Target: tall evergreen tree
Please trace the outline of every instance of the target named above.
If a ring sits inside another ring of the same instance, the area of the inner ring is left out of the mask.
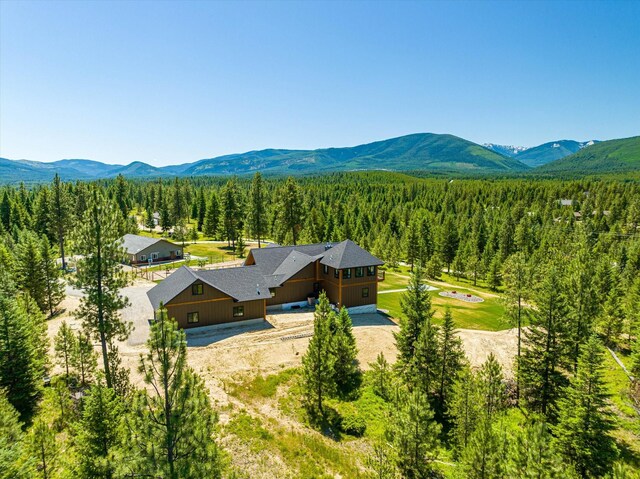
[[[437,398],[437,411],[441,417],[446,416],[451,399],[453,386],[466,361],[461,339],[455,333],[455,325],[450,308],[446,307],[445,313],[442,326],[439,331],[438,352],[438,362],[440,366],[438,391]]]
[[[388,401],[391,396],[391,379],[392,379],[390,366],[383,353],[380,352],[373,363],[369,363],[371,382],[375,394]]]
[[[166,309],[161,306],[157,321],[153,324],[147,345],[149,350],[145,356],[141,356],[139,369],[148,387],[138,393],[134,401],[131,428],[131,444],[138,457],[131,460],[134,474],[146,474],[171,479],[197,479],[205,477],[215,479],[221,477],[221,466],[218,448],[214,439],[214,429],[217,418],[210,404],[207,392],[202,381],[186,362],[186,340],[184,331],[179,329],[176,321],[168,318]]]
[[[33,475],[28,463],[23,460],[24,450],[24,437],[18,413],[8,400],[4,392],[0,389],[0,479],[28,479]]]
[[[615,427],[612,413],[609,408],[607,386],[604,381],[603,360],[603,348],[596,337],[592,336],[585,345],[580,357],[577,374],[572,380],[566,395],[559,403],[559,419],[555,431],[558,447],[564,457],[573,463],[580,476],[584,478],[601,477],[610,472],[617,455],[617,449],[611,432]]]
[[[70,377],[70,369],[72,366],[72,359],[78,346],[76,337],[71,329],[65,321],[63,321],[54,339],[54,348],[57,362],[65,371],[67,384]]]
[[[47,238],[43,236],[40,242],[40,263],[43,285],[43,304],[44,310],[50,317],[54,315],[58,306],[65,297],[65,287],[60,278],[60,270],[56,264],[54,254]]]
[[[204,221],[203,232],[205,237],[215,237],[217,232],[219,222],[220,208],[219,204],[218,197],[215,191],[212,191],[209,201],[208,200]]]
[[[299,187],[297,183],[292,177],[288,177],[279,194],[279,198],[278,215],[280,227],[282,228],[283,238],[290,238],[291,243],[296,245],[304,223],[304,212],[302,195]]]
[[[314,314],[314,332],[306,352],[302,359],[303,369],[303,388],[304,400],[307,410],[312,418],[317,418],[324,415],[324,400],[335,392],[335,385],[333,369],[335,360],[332,351],[330,323],[334,314],[331,309],[326,293],[322,291]]]
[[[62,182],[58,174],[56,173],[53,180],[51,192],[51,217],[50,222],[55,230],[56,239],[58,243],[63,271],[66,271],[65,248],[65,243],[67,234],[71,225],[71,206],[69,196],[65,186]]]
[[[197,215],[196,219],[197,227],[197,231],[202,232],[204,225],[206,212],[207,208],[206,201],[204,193],[204,189],[201,187],[198,192],[197,201]]]
[[[250,235],[254,238],[258,240],[258,247],[261,248],[261,242],[267,232],[266,199],[266,194],[262,178],[260,172],[256,172],[253,178],[249,194],[249,201],[248,222]]]
[[[100,341],[107,388],[113,386],[112,376],[109,363],[108,349],[114,339],[125,340],[131,331],[131,324],[122,321],[119,311],[128,305],[128,300],[120,294],[120,289],[127,285],[127,274],[123,271],[121,263],[125,255],[120,242],[118,230],[119,215],[113,204],[107,201],[94,189],[90,204],[82,221],[75,230],[75,250],[84,257],[79,262],[75,283],[77,287],[83,290],[84,294],[74,315],[83,322],[83,327],[96,339]]]
[[[472,435],[476,428],[480,414],[480,396],[479,389],[476,377],[467,365],[460,372],[457,379],[454,384],[450,403],[448,413],[451,418],[453,423],[452,436],[455,457],[459,458],[468,446]]]
[[[517,252],[506,260],[503,266],[503,276],[505,284],[505,292],[503,298],[505,305],[505,311],[507,316],[511,322],[517,329],[517,353],[515,365],[516,367],[516,400],[519,401],[520,395],[520,374],[522,335],[523,320],[525,319],[525,305],[529,298],[529,293],[531,285],[531,269],[527,264],[524,252]]]
[[[91,387],[90,391],[83,403],[82,415],[75,427],[76,432],[75,443],[78,461],[77,467],[78,477],[82,479],[110,479],[117,477],[116,473],[121,467],[122,448],[124,443],[124,432],[122,424],[125,410],[122,400],[114,391],[100,382]]]
[[[30,429],[26,444],[26,448],[29,454],[36,464],[37,476],[43,479],[53,479],[58,469],[59,461],[59,447],[56,441],[55,433],[49,424],[46,423],[42,418],[38,418]]]
[[[87,383],[92,377],[97,367],[97,354],[93,347],[90,336],[85,331],[78,331],[76,336],[77,346],[72,352],[71,363],[79,377],[81,386],[85,387]]]
[[[516,432],[515,436],[510,442],[508,461],[506,467],[506,477],[529,479],[567,479],[574,476],[555,450],[552,443],[552,437],[545,422],[536,422]]]
[[[563,371],[570,367],[569,353],[570,345],[568,333],[566,298],[558,266],[552,265],[545,269],[542,281],[534,295],[536,308],[531,315],[531,325],[525,334],[524,347],[519,368],[521,375],[521,392],[528,406],[535,411],[541,413],[553,423],[557,413],[557,402],[567,381]]]
[[[398,354],[397,366],[403,375],[410,374],[410,368],[415,356],[416,343],[425,324],[430,323],[433,316],[433,311],[431,307],[431,300],[424,282],[422,269],[418,266],[413,271],[406,291],[402,296],[400,301],[403,314],[400,319],[399,324],[400,328],[398,332],[394,333]]]
[[[402,477],[409,479],[425,479],[434,476],[434,461],[437,456],[437,450],[439,443],[440,426],[434,419],[434,415],[427,398],[420,388],[419,387],[399,398],[399,403],[392,415],[387,433],[395,449],[396,464],[401,473]]]
[[[221,211],[224,237],[227,241],[229,247],[235,248],[235,243],[242,230],[243,224],[243,213],[244,207],[241,193],[235,178],[232,178],[226,183],[221,192]]]
[[[357,360],[357,349],[355,339],[352,330],[352,321],[346,308],[342,306],[335,320],[336,324],[336,329],[333,335],[332,342],[332,353],[334,357],[334,380],[339,391],[343,393],[348,393],[351,389],[357,385],[357,379],[360,373]]]
[[[42,266],[42,259],[40,255],[40,247],[38,237],[33,233],[29,231],[25,231],[21,233],[16,249],[15,275],[18,288],[27,293],[36,301],[41,310],[46,311],[45,286],[44,276]]]
[[[42,365],[42,358],[38,358],[38,350],[34,343],[36,339],[32,334],[31,320],[19,304],[13,293],[8,294],[0,288],[0,359],[0,388],[5,390],[9,401],[19,412],[22,419],[29,418],[36,405],[36,400],[40,393],[40,387],[44,371]]]

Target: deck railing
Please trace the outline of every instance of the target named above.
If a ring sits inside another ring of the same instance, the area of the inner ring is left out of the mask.
[[[377,281],[379,282],[384,281],[385,277],[385,271],[383,270],[378,270],[377,275]]]

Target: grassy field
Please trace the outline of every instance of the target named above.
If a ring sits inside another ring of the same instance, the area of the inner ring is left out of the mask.
[[[477,294],[485,300],[481,303],[469,303],[453,298],[442,297],[438,293],[443,289],[437,282],[426,282],[440,289],[431,292],[432,304],[436,312],[436,323],[441,319],[446,306],[450,307],[457,326],[461,328],[497,331],[510,328],[509,324],[503,319],[504,313],[504,308],[495,294],[485,293]],[[378,307],[387,311],[392,318],[400,318],[401,314],[400,299],[403,292],[378,294]],[[408,281],[407,273],[387,271],[384,281],[379,284],[379,291],[386,291],[406,288]],[[475,294],[475,292],[456,285],[456,291],[464,294],[468,293]],[[457,282],[455,278],[447,278],[447,282],[453,283]],[[477,287],[473,290],[483,289]]]

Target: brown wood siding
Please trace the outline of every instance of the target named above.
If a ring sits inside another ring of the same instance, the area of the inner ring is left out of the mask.
[[[297,280],[289,280],[281,287],[275,288],[276,296],[267,300],[267,304],[268,306],[301,301],[306,301],[309,293],[313,293],[313,286],[316,281],[313,277],[309,279]]]
[[[265,300],[258,300],[242,302],[235,302],[230,298],[221,298],[214,300],[190,304],[168,304],[167,309],[170,317],[175,318],[181,328],[187,328],[213,325],[245,320],[264,318]],[[187,314],[193,312],[197,312],[199,316],[199,323],[188,323]],[[233,308],[239,306],[244,307],[244,315],[241,317],[233,317]]]
[[[184,290],[167,303],[167,305],[172,304],[199,302],[215,299],[224,298],[232,299],[227,295],[205,283],[198,280],[188,286]],[[192,285],[203,284],[203,295],[192,295]]]
[[[311,263],[304,268],[289,279],[287,282],[293,280],[306,278],[313,279],[315,278],[315,268],[314,263]]]
[[[368,283],[360,282],[348,285],[343,285],[342,290],[342,305],[346,307],[351,307],[372,304],[376,304],[377,300],[377,281],[373,281]],[[365,298],[362,297],[362,289],[367,287],[369,288],[369,296]]]

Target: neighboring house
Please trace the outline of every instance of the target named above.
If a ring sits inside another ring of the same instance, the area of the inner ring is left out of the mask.
[[[126,234],[123,238],[123,248],[127,251],[128,261],[132,264],[144,264],[180,259],[184,256],[181,247],[164,239],[153,238],[130,234]]]
[[[268,309],[288,309],[301,307],[308,304],[309,299],[315,299],[324,289],[331,303],[338,307],[346,306],[351,314],[376,312],[378,283],[383,276],[378,275],[378,267],[384,263],[351,241],[347,240],[336,244],[318,244],[291,246],[272,246],[251,250],[243,267],[199,271],[183,266],[147,293],[155,311],[162,304],[167,308],[169,316],[175,318],[182,328],[211,325],[243,320],[264,319]]]

